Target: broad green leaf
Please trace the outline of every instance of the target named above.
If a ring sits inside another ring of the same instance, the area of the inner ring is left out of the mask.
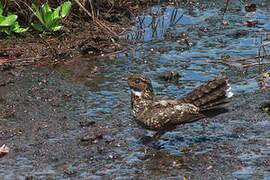
[[[43,31],[43,28],[40,26],[34,23],[31,23],[31,24],[34,28],[35,29],[38,31]]]
[[[52,18],[54,19],[59,18],[60,19],[59,13],[60,15],[61,6],[58,6],[53,13],[53,17]]]
[[[18,29],[19,29],[19,24],[20,23],[16,22],[10,27],[10,30],[14,32],[15,31]]]
[[[21,33],[25,32],[30,28],[20,28],[15,31],[17,33]]]
[[[45,14],[43,18],[44,18],[45,24],[45,25],[47,28],[51,26],[52,22],[52,13],[49,13]]]
[[[12,31],[17,33],[21,33],[26,31],[29,29],[27,28],[20,28],[19,23],[17,22],[9,29]]]
[[[32,4],[32,8],[35,9],[36,13],[35,11],[35,14],[42,24],[45,24],[43,20],[42,16],[39,10],[35,4],[33,2]]]
[[[10,33],[12,32],[8,29],[5,29],[4,32],[8,35],[12,34]]]
[[[65,17],[69,12],[71,7],[71,3],[72,2],[69,1],[65,2],[61,5],[62,7],[61,17]]]
[[[62,26],[56,26],[52,28],[53,31],[57,31],[61,29]]]
[[[50,16],[47,24],[45,25],[48,27],[53,27],[58,25],[59,24],[59,20],[62,18],[59,16],[59,14],[61,7],[60,5],[58,8],[56,8],[54,12],[50,14]]]
[[[10,32],[9,28],[5,27],[1,27],[0,30],[0,32],[3,32],[9,35],[10,33],[11,35],[11,30]]]
[[[0,25],[1,23],[2,22],[6,20],[6,17],[2,16],[0,16]]]
[[[44,22],[45,27],[46,25],[48,20],[48,16],[49,12],[47,12],[48,7],[48,3],[44,4],[41,6],[41,8],[40,13],[42,18]]]
[[[44,4],[41,8],[41,10],[40,10],[33,4],[32,3],[33,10],[34,8],[36,12],[35,14],[44,26],[45,26],[47,32],[48,31],[56,31],[60,30],[62,26],[60,25],[59,21],[69,13],[71,7],[71,3],[72,2],[69,1],[65,2],[56,8],[53,12],[48,3]],[[32,25],[35,29],[39,31],[43,31],[43,28],[40,26],[36,24],[32,23]],[[61,11],[61,16],[60,14]]]
[[[41,9],[43,10],[41,10],[43,15],[50,14],[52,13],[52,11],[48,3],[44,4],[46,5],[43,5]]]
[[[60,17],[57,17],[53,19],[52,17],[50,24],[48,24],[48,30],[49,28],[51,32],[53,30],[51,29],[57,26],[59,26],[59,21],[61,18]]]
[[[17,15],[10,15],[6,17],[0,17],[0,26],[10,26],[15,23],[16,19],[17,19]]]
[[[35,4],[33,3],[32,2],[32,7],[35,11],[39,11],[39,10]]]

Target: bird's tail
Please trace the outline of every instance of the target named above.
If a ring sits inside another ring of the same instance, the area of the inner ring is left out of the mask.
[[[228,79],[224,76],[217,76],[217,77],[213,79],[206,82],[192,91],[185,95],[184,97],[180,98],[180,100],[185,102],[187,103],[191,103],[200,108],[201,111],[208,110],[215,108],[220,105],[228,102],[228,98],[229,98],[234,94],[232,94],[230,85],[228,83]]]

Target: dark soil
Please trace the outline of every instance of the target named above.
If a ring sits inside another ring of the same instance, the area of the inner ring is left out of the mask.
[[[123,1],[124,0],[114,1],[103,0],[101,1],[94,1],[91,6],[88,1],[79,1],[85,9],[84,11],[77,3],[72,1],[72,7],[68,17],[64,19],[61,23],[63,26],[61,30],[50,34],[45,33],[40,34],[32,29],[25,33],[21,34],[13,34],[13,36],[6,36],[5,34],[1,34],[0,45],[0,67],[3,65],[15,66],[28,65],[39,65],[56,64],[72,57],[84,55],[103,56],[119,53],[125,49],[121,45],[120,36],[126,34],[130,30],[130,26],[135,23],[133,17],[149,6],[158,1],[154,0],[148,1],[143,0],[129,1],[131,0]],[[33,2],[28,0],[24,2],[18,1],[4,1],[3,3],[5,14],[10,11],[18,15],[20,23],[29,26],[32,13],[29,8]],[[54,2],[50,2],[50,7],[56,7],[65,1],[59,0]],[[40,6],[47,1],[41,0],[42,1],[34,2]],[[35,16],[32,21],[37,20]],[[86,13],[90,11],[90,15]]]
[[[241,26],[243,17],[249,18],[241,1],[231,1],[227,17],[228,24],[222,24],[223,12],[222,8],[227,1],[181,1],[178,16],[174,13],[178,11],[171,6],[164,7],[160,6],[151,9],[152,16],[140,17],[142,23],[136,27],[145,27],[146,32],[139,41],[137,46],[130,52],[113,57],[113,53],[124,50],[119,40],[113,41],[107,33],[90,24],[70,23],[58,35],[28,34],[24,38],[10,37],[0,41],[0,146],[6,144],[11,151],[0,159],[0,179],[188,179],[270,179],[270,141],[270,115],[263,109],[268,108],[270,98],[269,86],[258,91],[256,78],[261,71],[262,66],[248,68],[230,68],[217,63],[198,62],[197,59],[218,59],[227,54],[233,60],[247,55],[252,56],[258,52],[257,47],[252,46],[253,28],[259,31],[268,27],[264,17],[259,20],[264,22],[265,27],[251,27]],[[153,146],[142,143],[140,139],[146,132],[133,121],[130,114],[130,95],[127,84],[120,79],[134,73],[144,73],[150,76],[158,95],[170,97],[178,97],[191,90],[206,80],[221,73],[227,75],[236,94],[227,105],[228,112],[196,122],[178,127],[173,132],[168,132]],[[154,34],[149,23],[158,18],[157,13],[165,13],[164,24],[170,24],[170,12],[173,18],[185,14],[179,24],[172,25],[163,33]],[[268,17],[267,4],[257,6],[259,16]],[[112,26],[117,33],[126,32],[119,27]],[[163,75],[164,70],[169,73]],[[152,10],[158,10],[156,14]]]
[[[84,55],[101,55],[103,56],[111,53],[115,53],[124,49],[117,41],[116,39],[114,43],[109,35],[98,28],[89,23],[84,22],[83,25],[73,24],[69,29],[65,28],[67,30],[58,33],[58,35],[32,34],[28,33],[23,37],[8,37],[0,41],[0,56],[1,58],[0,65],[5,64],[11,64],[16,66],[25,65],[35,65],[54,64],[70,58],[75,56]]]
[[[179,126],[173,136],[168,134],[161,138],[158,149],[141,144],[139,139],[142,135],[142,131],[129,129],[137,126],[131,119],[128,112],[129,106],[120,101],[119,108],[112,111],[127,111],[123,113],[114,113],[99,120],[85,115],[82,107],[89,107],[88,103],[95,103],[87,100],[89,96],[87,88],[79,83],[70,83],[70,79],[74,77],[56,70],[40,68],[13,68],[15,69],[0,72],[1,81],[0,92],[0,142],[7,145],[11,149],[9,154],[1,158],[0,173],[3,178],[35,178],[40,179],[57,178],[98,178],[134,177],[138,175],[144,178],[184,176],[189,179],[206,179],[220,177],[226,178],[239,177],[243,174],[249,174],[249,168],[259,167],[257,174],[252,174],[255,179],[260,178],[265,169],[269,166],[269,148],[269,142],[262,137],[269,137],[269,115],[261,110],[261,106],[265,100],[269,99],[269,89],[259,91],[234,97],[228,107],[229,112],[210,119],[205,119],[194,124],[204,127],[201,133],[195,125]],[[256,155],[260,157],[250,161],[252,157]],[[91,78],[98,78],[94,74]],[[9,81],[3,80],[8,77]]]

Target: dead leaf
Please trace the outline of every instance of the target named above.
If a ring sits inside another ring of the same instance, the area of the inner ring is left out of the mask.
[[[8,154],[10,149],[9,150],[9,146],[8,148],[5,144],[1,146],[0,149],[0,157],[3,157],[4,155]]]

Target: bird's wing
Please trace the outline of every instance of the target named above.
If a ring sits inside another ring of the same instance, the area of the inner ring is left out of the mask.
[[[151,108],[150,108],[138,117],[137,118],[146,128],[151,129],[157,130],[158,129],[163,129],[171,125],[181,124],[195,121],[204,117],[203,115],[199,113],[199,108],[193,105],[194,104],[184,103],[180,103],[174,100],[170,100],[161,99],[153,101]]]

